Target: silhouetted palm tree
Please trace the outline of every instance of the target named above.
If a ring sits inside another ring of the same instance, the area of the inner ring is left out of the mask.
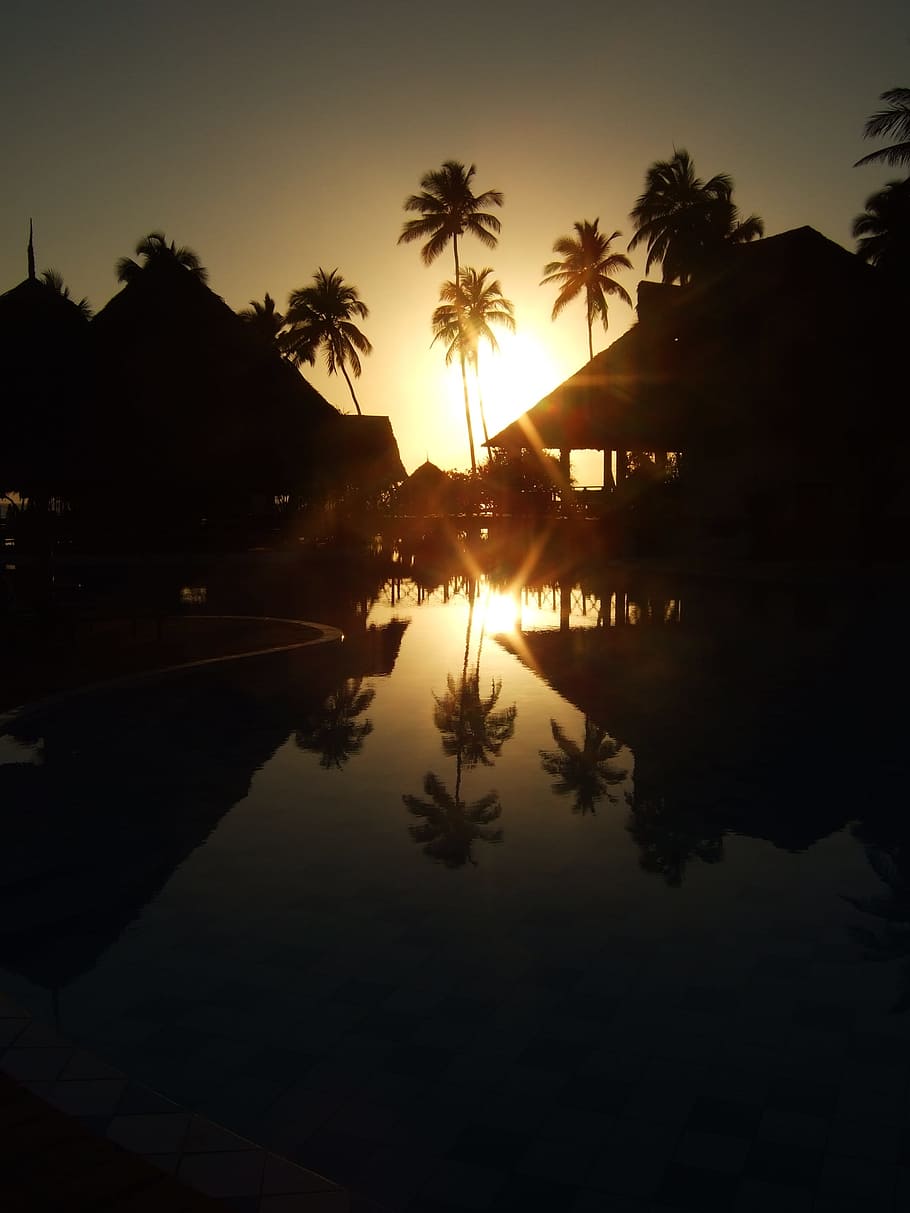
[[[353,756],[360,753],[366,739],[374,729],[369,718],[357,724],[355,719],[367,710],[376,696],[373,688],[362,689],[363,678],[357,677],[348,679],[325,700],[320,710],[295,735],[296,744],[303,750],[319,754],[320,766],[327,769],[333,767],[340,768]]]
[[[855,167],[871,163],[885,163],[893,166],[910,163],[910,88],[897,87],[880,94],[880,100],[886,103],[886,108],[878,111],[867,120],[864,130],[864,138],[877,138],[885,136],[897,136],[898,142],[868,154],[857,161]]]
[[[446,346],[446,364],[449,365],[456,354],[464,353],[467,361],[473,368],[478,391],[478,401],[485,443],[489,440],[479,374],[479,343],[485,339],[493,352],[498,352],[499,346],[491,325],[500,325],[511,332],[515,331],[514,308],[512,302],[503,296],[500,281],[486,281],[494,271],[488,266],[479,271],[471,267],[463,267],[459,287],[452,281],[445,282],[440,291],[440,304],[432,316],[433,342],[442,341]]]
[[[468,862],[476,866],[477,862],[473,855],[473,846],[476,841],[499,843],[503,833],[500,827],[492,828],[490,824],[502,814],[497,791],[492,791],[485,796],[469,804],[459,801],[457,789],[454,797],[448,793],[445,786],[433,772],[428,772],[424,779],[424,790],[427,800],[406,794],[401,797],[411,813],[424,819],[424,824],[408,827],[414,842],[424,843],[423,849],[426,854],[452,868],[462,866]]]
[[[46,269],[40,276],[42,282],[53,291],[72,304],[85,319],[91,319],[93,313],[87,298],[83,297],[78,302],[71,298],[69,289],[65,284],[62,274],[54,269]]]
[[[599,218],[592,223],[586,220],[574,224],[576,236],[562,236],[554,242],[553,251],[561,255],[562,260],[547,263],[541,285],[555,283],[561,287],[550,318],[555,320],[566,306],[583,292],[585,296],[589,351],[589,359],[593,358],[593,325],[595,317],[601,320],[605,333],[608,328],[607,295],[616,296],[631,307],[632,303],[627,291],[612,277],[619,269],[632,269],[631,262],[625,254],[610,252],[610,246],[622,233],[615,231],[609,236],[599,230]]]
[[[588,717],[585,717],[584,744],[580,747],[566,735],[555,720],[551,719],[551,732],[558,747],[557,751],[540,751],[541,765],[546,773],[557,778],[552,790],[559,795],[574,795],[573,811],[581,814],[594,813],[597,801],[606,796],[613,804],[619,799],[609,789],[625,780],[627,774],[611,765],[619,752],[618,744]]]
[[[249,306],[238,313],[241,319],[260,343],[265,347],[281,350],[279,337],[285,325],[285,318],[278,310],[274,300],[267,291],[261,304],[258,300],[251,300]]]
[[[748,242],[764,234],[763,220],[753,215],[742,221],[732,199],[733,181],[727,174],[720,174],[703,183],[696,175],[693,162],[687,151],[678,149],[670,160],[655,162],[647,172],[645,188],[630,215],[637,228],[629,244],[630,251],[643,243],[647,244],[646,274],[655,264],[661,264],[663,281],[686,283],[714,266],[728,246]]]
[[[910,277],[910,178],[903,181],[892,181],[865,200],[865,212],[853,219],[852,234],[858,241],[857,254],[863,259],[906,283]]]
[[[207,282],[207,273],[195,251],[185,246],[176,247],[174,240],[168,243],[164,234],[160,232],[152,232],[137,242],[136,255],[143,258],[143,264],[126,257],[119,259],[116,265],[117,280],[124,283],[132,282],[145,268],[159,264],[173,264],[181,266],[202,282]]]
[[[470,185],[477,168],[473,164],[467,168],[460,162],[448,159],[439,170],[428,171],[420,180],[421,193],[407,197],[403,205],[406,211],[419,213],[419,218],[406,220],[397,243],[425,242],[420,250],[424,264],[431,265],[452,241],[455,271],[453,281],[460,284],[461,272],[458,248],[459,237],[471,233],[489,248],[495,248],[501,227],[500,220],[484,208],[503,206],[503,193],[492,189],[475,196]],[[465,352],[460,352],[465,411],[471,459],[472,473],[476,471],[476,460],[468,393]]]
[[[314,365],[319,351],[324,354],[328,373],[333,374],[340,370],[347,384],[358,414],[363,414],[346,368],[358,379],[362,370],[359,354],[369,354],[372,350],[372,344],[353,322],[352,317],[366,319],[369,314],[368,308],[359,297],[357,288],[345,282],[336,269],[328,273],[320,267],[316,271],[312,285],[291,292],[285,320],[289,329],[282,342],[296,364],[303,362]]]

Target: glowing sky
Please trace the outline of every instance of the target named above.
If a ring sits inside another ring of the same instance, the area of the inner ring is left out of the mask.
[[[580,219],[599,217],[602,229],[632,234],[628,218],[649,164],[685,146],[702,177],[728,171],[742,212],[762,215],[769,235],[808,223],[852,250],[850,223],[870,193],[900,174],[885,167],[851,167],[866,150],[861,128],[886,88],[910,85],[910,14],[904,0],[873,0],[861,9],[842,0],[773,0],[760,6],[672,0],[610,6],[601,0],[544,5],[505,0],[464,8],[394,0],[329,4],[208,0],[181,2],[6,0],[0,47],[0,122],[4,185],[0,199],[0,291],[24,278],[28,218],[34,217],[38,268],[55,267],[97,310],[116,292],[113,263],[155,228],[199,252],[214,290],[236,309],[269,291],[280,304],[320,266],[339,269],[372,310],[362,327],[374,345],[357,390],[365,412],[389,414],[409,472],[428,456],[445,468],[468,466],[462,407],[447,383],[440,347],[430,350],[429,318],[443,280],[452,275],[450,255],[425,269],[416,245],[398,246],[405,195],[417,191],[420,176],[449,158],[477,164],[476,188],[504,191],[502,241],[492,253],[466,239],[462,264],[492,266],[515,305],[520,337],[514,379],[501,373],[485,394],[493,428],[504,424],[586,361],[585,313],[580,302],[551,324],[552,289],[537,286],[554,241]],[[350,410],[345,384],[317,370],[307,375],[333,404]],[[609,334],[595,337],[596,350],[624,331],[634,315],[616,301]],[[645,263],[642,249],[622,281],[633,297]]]

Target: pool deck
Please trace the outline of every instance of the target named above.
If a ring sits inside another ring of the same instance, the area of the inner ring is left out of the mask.
[[[346,1191],[337,1185],[181,1107],[97,1059],[31,1017],[13,1001],[0,994],[0,1208],[5,1213],[96,1213],[229,1213],[349,1213],[352,1204]]]

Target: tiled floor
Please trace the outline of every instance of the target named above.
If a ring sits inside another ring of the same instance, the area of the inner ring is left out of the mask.
[[[0,1072],[92,1135],[60,1131],[58,1120],[50,1133],[43,1128],[50,1119],[12,1095],[2,1103],[5,1114],[0,1132],[0,1154],[6,1144],[18,1165],[0,1169],[0,1205],[5,1211],[74,1208],[77,1179],[82,1208],[135,1209],[140,1213],[139,1194],[148,1213],[197,1209],[183,1189],[213,1198],[211,1207],[242,1213],[349,1213],[350,1199],[342,1188],[196,1114],[192,1114],[83,1051],[32,1019],[11,1000],[0,995]],[[102,1154],[92,1140],[111,1142],[178,1181],[172,1185],[155,1183],[141,1167],[131,1167],[119,1152]],[[77,1154],[82,1159],[78,1176],[71,1175],[71,1156]],[[35,1144],[35,1125],[40,1126],[41,1148]]]

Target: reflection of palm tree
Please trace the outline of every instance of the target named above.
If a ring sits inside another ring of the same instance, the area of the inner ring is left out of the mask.
[[[886,894],[859,898],[847,897],[848,901],[862,912],[882,920],[884,926],[878,931],[862,928],[853,928],[854,937],[862,944],[868,959],[875,961],[903,960],[897,1001],[892,1009],[896,1012],[904,1012],[910,1009],[910,855],[902,846],[897,846],[891,854],[879,847],[866,846],[866,855],[873,870],[889,890]]]
[[[858,240],[857,253],[862,259],[905,282],[910,276],[910,178],[903,181],[893,181],[866,199],[864,212],[853,220],[852,234]]]
[[[681,885],[689,860],[696,858],[706,863],[716,863],[723,859],[723,838],[721,833],[713,829],[703,814],[690,804],[670,805],[663,796],[635,799],[627,828],[641,851],[640,864],[645,871],[661,875],[669,886],[676,887]]]
[[[493,271],[489,266],[479,270],[466,266],[461,272],[460,287],[453,281],[445,282],[440,291],[440,304],[432,315],[433,345],[438,339],[446,345],[446,365],[450,364],[456,354],[464,354],[473,369],[478,390],[478,401],[485,442],[490,442],[480,385],[479,366],[479,346],[482,339],[487,341],[492,351],[497,353],[499,346],[490,324],[500,325],[512,332],[516,331],[512,302],[503,296],[499,280],[486,281]]]
[[[879,99],[886,103],[886,108],[875,113],[867,120],[864,130],[864,138],[875,138],[888,135],[896,136],[899,142],[868,154],[857,161],[855,167],[871,163],[883,162],[893,166],[910,163],[910,88],[899,87],[885,91]]]
[[[494,710],[501,694],[501,681],[491,681],[491,689],[488,697],[481,694],[477,670],[457,680],[450,674],[447,678],[447,692],[441,697],[434,696],[435,703],[434,722],[442,735],[443,752],[449,757],[456,757],[463,768],[469,770],[479,765],[492,766],[492,759],[500,756],[503,745],[513,736],[517,711],[516,704],[498,711]]]
[[[333,767],[340,769],[353,756],[360,753],[366,738],[373,732],[373,723],[368,719],[356,724],[356,718],[368,709],[376,695],[373,688],[362,689],[362,677],[348,679],[324,701],[321,710],[308,721],[303,729],[297,731],[295,741],[300,748],[320,755],[320,766],[326,769]]]
[[[372,344],[354,323],[352,318],[366,319],[369,314],[368,308],[359,297],[357,288],[345,282],[336,269],[328,273],[320,267],[316,270],[312,285],[291,292],[286,319],[289,329],[283,343],[296,363],[305,362],[314,365],[319,351],[324,354],[328,373],[333,374],[340,370],[347,384],[358,414],[362,411],[346,368],[350,367],[353,376],[359,378],[362,368],[359,354],[369,354],[372,350]]]
[[[624,254],[610,252],[612,241],[620,236],[619,230],[608,236],[599,231],[597,217],[592,223],[586,220],[574,224],[576,237],[562,236],[553,244],[553,251],[562,255],[562,260],[549,262],[545,267],[541,285],[555,283],[560,289],[550,317],[555,320],[567,304],[584,292],[589,343],[589,359],[593,359],[593,325],[595,318],[601,319],[605,333],[608,327],[607,295],[614,295],[632,307],[628,292],[612,277],[619,269],[632,269],[630,260]]]
[[[656,161],[647,172],[644,191],[630,214],[637,226],[629,246],[630,251],[642,243],[647,243],[646,273],[653,265],[662,264],[662,281],[687,283],[714,264],[727,246],[748,242],[764,234],[763,220],[754,215],[742,221],[732,200],[733,182],[727,174],[719,174],[705,182],[696,177],[692,159],[684,149],[678,149],[669,161]]]
[[[137,242],[136,255],[144,258],[144,264],[140,264],[131,258],[120,258],[116,265],[116,273],[118,281],[128,283],[134,280],[144,269],[151,266],[168,264],[180,266],[202,282],[207,281],[207,272],[201,263],[199,256],[191,249],[185,246],[177,247],[174,241],[168,243],[164,234],[160,232],[152,232]]]
[[[468,862],[476,866],[477,862],[471,851],[476,840],[497,844],[502,838],[502,828],[489,825],[501,815],[501,807],[497,791],[493,791],[469,805],[459,800],[457,789],[455,797],[449,794],[444,785],[434,773],[428,772],[424,780],[424,791],[428,800],[405,794],[402,799],[413,816],[424,818],[423,824],[408,827],[415,842],[422,843],[426,854],[452,868],[462,866]]]
[[[579,746],[569,738],[554,720],[550,721],[553,738],[559,748],[557,751],[540,751],[541,764],[545,772],[557,779],[552,790],[559,795],[574,795],[573,811],[580,814],[594,813],[596,802],[606,796],[613,804],[619,799],[609,789],[624,781],[627,774],[611,765],[619,750],[617,743],[588,717],[585,717],[584,746]]]
[[[454,258],[454,283],[462,281],[457,240],[467,232],[478,238],[485,247],[495,248],[501,225],[499,219],[482,208],[503,205],[503,194],[497,190],[489,190],[475,196],[470,185],[477,168],[472,164],[468,169],[460,162],[449,160],[440,169],[425,173],[420,182],[421,192],[407,198],[403,206],[406,211],[419,213],[420,217],[405,221],[398,243],[409,243],[419,240],[427,240],[420,252],[425,265],[431,265],[442,253],[451,239]],[[469,403],[465,355],[462,351],[460,358],[472,472],[476,472],[476,459]]]

